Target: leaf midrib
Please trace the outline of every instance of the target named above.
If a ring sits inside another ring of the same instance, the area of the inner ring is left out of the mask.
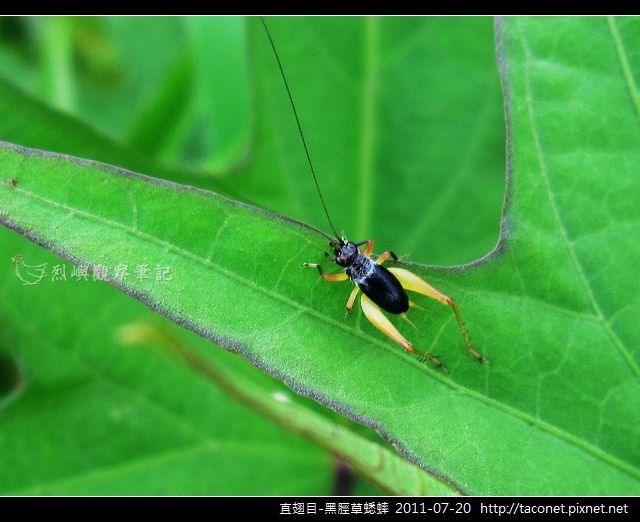
[[[16,186],[13,190],[53,207],[62,209],[68,212],[75,212],[77,216],[105,225],[117,228],[140,239],[173,252],[201,265],[267,296],[313,316],[320,321],[327,323],[365,341],[393,352],[395,356],[403,357],[419,369],[457,392],[522,421],[535,426],[569,444],[578,447],[630,475],[640,477],[640,470],[595,446],[566,431],[518,409],[489,397],[459,384],[420,363],[409,355],[390,347],[379,339],[371,337],[363,332],[348,327],[343,323],[331,318],[280,294],[275,293],[224,268],[218,266],[210,261],[165,241],[118,222],[48,199]],[[380,428],[376,423],[376,430]]]

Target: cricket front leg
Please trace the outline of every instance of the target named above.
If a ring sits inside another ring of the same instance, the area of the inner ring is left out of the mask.
[[[311,263],[304,263],[303,266],[306,267],[316,268],[320,274],[323,279],[327,281],[336,282],[344,281],[348,279],[348,275],[344,272],[340,273],[326,273],[319,264]]]

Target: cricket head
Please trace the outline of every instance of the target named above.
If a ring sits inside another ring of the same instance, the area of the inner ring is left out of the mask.
[[[329,244],[333,248],[335,256],[335,263],[342,267],[347,267],[351,265],[359,255],[359,251],[357,246],[343,237],[339,239],[332,239]]]

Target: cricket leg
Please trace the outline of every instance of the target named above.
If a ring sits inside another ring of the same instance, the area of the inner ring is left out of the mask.
[[[470,355],[480,362],[487,362],[484,358],[472,345],[467,331],[464,325],[455,302],[452,298],[442,293],[429,284],[420,277],[405,269],[393,267],[389,269],[398,279],[404,289],[418,293],[437,300],[451,308],[454,314],[468,351]]]
[[[391,251],[385,251],[379,256],[378,257],[375,261],[376,264],[381,265],[387,260],[391,257],[394,261],[398,261],[398,257]]]
[[[353,306],[356,298],[360,290],[358,286],[355,286],[350,295],[346,305],[346,310],[347,310],[346,314],[348,317],[352,311]]]
[[[371,240],[366,240],[356,243],[356,246],[360,246],[366,244],[366,246],[362,252],[362,254],[368,257],[370,257],[373,251],[374,246],[374,242]]]
[[[361,298],[361,306],[364,313],[368,320],[380,331],[402,347],[406,351],[410,353],[415,353],[423,360],[429,360],[434,363],[437,367],[442,368],[442,363],[434,356],[428,353],[419,351],[402,335],[382,312],[380,308],[371,301],[364,293]]]
[[[303,266],[307,267],[316,268],[320,274],[323,279],[327,281],[337,282],[344,281],[348,279],[348,275],[344,272],[335,274],[331,273],[326,273],[319,264],[312,263],[304,263]]]

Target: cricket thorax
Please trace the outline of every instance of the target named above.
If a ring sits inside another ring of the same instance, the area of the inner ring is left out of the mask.
[[[361,281],[372,276],[376,268],[375,262],[370,258],[363,255],[359,255],[350,266],[346,268],[346,272],[350,279],[355,282]]]

